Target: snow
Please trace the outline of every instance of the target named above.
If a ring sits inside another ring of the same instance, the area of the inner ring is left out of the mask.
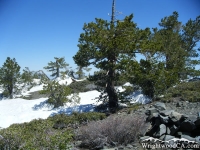
[[[61,77],[56,78],[55,81],[56,81],[60,84],[65,85],[63,84],[67,85],[71,84],[73,82],[71,77],[67,76],[65,76],[63,80]]]
[[[150,102],[152,100],[150,98],[144,95],[143,95],[141,90],[139,90],[134,92],[128,96],[127,97],[130,101],[130,103],[134,104],[132,103],[137,103],[146,104]]]
[[[68,103],[63,107],[62,107],[55,109],[50,108],[45,102],[46,102],[47,98],[43,98],[32,100],[26,100],[21,98],[11,99],[6,99],[0,100],[0,129],[9,127],[11,124],[18,123],[30,122],[31,120],[40,118],[44,119],[48,118],[48,117],[59,113],[63,113],[70,114],[74,111],[81,112],[87,112],[94,111],[94,106],[98,105],[102,102],[97,103],[94,99],[100,95],[100,92],[94,90],[92,91],[79,93],[80,101],[81,102],[77,105]],[[147,103],[151,100],[150,99],[142,94],[141,91],[137,91],[130,95],[128,97],[132,103],[137,103],[135,102],[144,103],[142,104]],[[40,80],[34,80],[34,81],[37,85],[33,87],[28,91],[25,91],[21,94],[25,96],[30,94],[30,92],[38,91],[43,89],[44,84],[39,85],[40,84]],[[68,84],[72,83],[72,79],[70,77],[66,77],[63,81],[61,78],[54,79],[57,81],[61,84]],[[124,91],[125,89],[120,86],[116,88],[120,91]],[[130,85],[132,84],[128,83],[123,86],[132,86]],[[0,90],[1,92],[1,87]]]

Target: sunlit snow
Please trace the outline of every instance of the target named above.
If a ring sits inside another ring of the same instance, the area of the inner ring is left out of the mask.
[[[0,128],[6,128],[10,126],[11,124],[18,123],[28,122],[34,119],[36,119],[40,118],[45,119],[52,115],[58,114],[59,113],[63,113],[70,114],[74,111],[81,112],[85,112],[94,111],[94,106],[95,106],[101,103],[97,103],[94,99],[100,95],[100,92],[94,90],[92,91],[79,93],[80,101],[81,102],[77,105],[71,105],[70,103],[66,103],[66,105],[57,109],[53,109],[48,106],[45,102],[48,98],[43,98],[31,100],[26,100],[21,98],[11,99],[6,99],[0,100]],[[141,95],[141,91],[136,91],[128,97],[132,103],[138,102],[141,103],[147,103],[151,100],[150,99],[142,94]],[[43,89],[44,84],[40,84],[40,80],[36,79],[34,79],[34,81],[37,85],[33,87],[28,91],[23,91],[22,95],[29,95],[31,91],[32,92],[38,91]],[[60,84],[64,84],[68,85],[72,83],[73,81],[70,77],[66,77],[65,79],[58,78],[54,80],[58,81]],[[115,87],[120,91],[124,91],[126,89],[123,89],[120,85],[119,87]],[[131,84],[127,83],[123,86],[131,86]],[[0,92],[1,94],[2,90],[0,87]]]

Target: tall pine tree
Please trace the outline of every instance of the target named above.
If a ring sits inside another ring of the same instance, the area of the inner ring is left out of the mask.
[[[95,18],[95,22],[84,24],[83,30],[85,31],[80,36],[79,41],[79,45],[78,43],[79,50],[73,58],[75,62],[78,66],[86,67],[92,64],[94,66],[102,71],[101,75],[97,74],[91,77],[93,79],[96,81],[101,80],[105,80],[105,85],[104,83],[105,91],[108,96],[109,109],[112,109],[118,107],[118,96],[116,91],[114,87],[115,86],[115,82],[119,79],[120,73],[124,66],[122,65],[124,61],[128,58],[134,57],[139,48],[138,48],[143,42],[147,37],[149,29],[144,30],[140,30],[134,22],[132,21],[133,15],[125,17],[123,21],[115,20],[115,1],[113,0],[111,21],[100,19]]]
[[[49,65],[43,68],[49,71],[53,73],[52,74],[51,77],[55,77],[56,78],[60,76],[60,69],[64,69],[68,66],[70,65],[66,63],[64,57],[59,58],[55,57],[53,58],[57,61],[53,62],[52,61],[47,64]]]
[[[13,98],[13,95],[14,93],[17,89],[16,83],[17,83],[20,77],[20,67],[16,61],[16,59],[15,58],[11,59],[12,58],[8,57],[7,58],[3,65],[0,69],[0,84],[2,84],[4,89],[3,95],[8,96],[8,97]]]

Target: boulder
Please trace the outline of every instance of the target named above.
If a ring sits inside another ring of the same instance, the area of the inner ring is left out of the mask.
[[[164,111],[160,111],[160,115],[165,116],[170,116],[173,111],[174,113],[174,110],[162,110]]]
[[[158,129],[153,135],[155,137],[160,137],[166,133],[166,126],[163,124],[161,124]]]
[[[151,136],[151,137],[155,134],[159,127],[155,125],[153,125],[152,128],[147,131],[145,135],[147,136]]]
[[[196,139],[188,135],[181,135],[181,139],[182,138],[186,139],[192,142],[195,142],[196,140]]]
[[[166,110],[166,107],[164,103],[160,102],[156,102],[153,106],[157,109],[161,111],[164,110]]]
[[[200,126],[200,118],[199,118],[194,122],[196,126]]]
[[[193,124],[195,123],[189,120],[186,120],[182,122],[180,126],[180,130],[183,131],[190,132],[196,128],[195,124]]]
[[[161,121],[161,123],[165,124],[169,123],[169,118],[170,117],[166,116],[159,115],[159,117]]]
[[[197,113],[198,118],[200,118],[200,112]]]
[[[146,120],[152,122],[153,120],[159,116],[159,114],[157,113],[152,113],[152,114],[148,116]]]
[[[189,115],[188,114],[187,119],[193,122],[195,122],[197,120],[197,116],[195,115]]]
[[[175,137],[176,136],[167,135],[164,137],[164,141],[168,141],[174,139]]]
[[[179,129],[180,128],[174,125],[171,127],[170,128],[170,135],[174,135]]]
[[[158,111],[158,110],[154,108],[150,108],[146,110],[145,114],[149,116],[153,114],[153,113],[157,113]]]
[[[197,136],[195,139],[198,144],[200,144],[200,136]]]

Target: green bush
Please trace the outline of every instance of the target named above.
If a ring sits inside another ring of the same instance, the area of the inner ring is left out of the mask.
[[[36,119],[28,123],[18,124],[14,124],[9,127],[5,129],[0,130],[0,134],[3,138],[2,140],[0,137],[0,149],[4,149],[19,150],[17,149],[26,150],[33,150],[37,149],[38,150],[43,149],[48,150],[46,149],[55,150],[65,150],[70,148],[70,142],[73,140],[74,132],[72,128],[67,128],[69,125],[78,124],[79,124],[93,120],[100,120],[105,118],[106,116],[102,113],[90,112],[88,113],[74,113],[70,116],[65,114],[58,114],[50,117],[46,119]],[[65,128],[56,129],[54,126],[57,122],[65,123]]]
[[[34,120],[29,123],[18,124],[14,124],[10,126],[10,127],[6,129],[1,129],[0,134],[4,137],[3,140],[0,140],[0,149],[21,149],[25,150],[30,149],[61,149],[65,150],[69,147],[69,143],[73,136],[72,131],[68,130],[56,130],[52,128],[53,123],[54,122],[48,119],[46,120],[38,119],[40,120]]]
[[[176,97],[178,97],[184,100],[186,100],[192,102],[200,102],[200,81],[197,81],[193,82],[184,82],[179,84],[174,87],[169,88],[166,92],[165,91],[164,97],[161,98],[161,100],[166,101]]]

